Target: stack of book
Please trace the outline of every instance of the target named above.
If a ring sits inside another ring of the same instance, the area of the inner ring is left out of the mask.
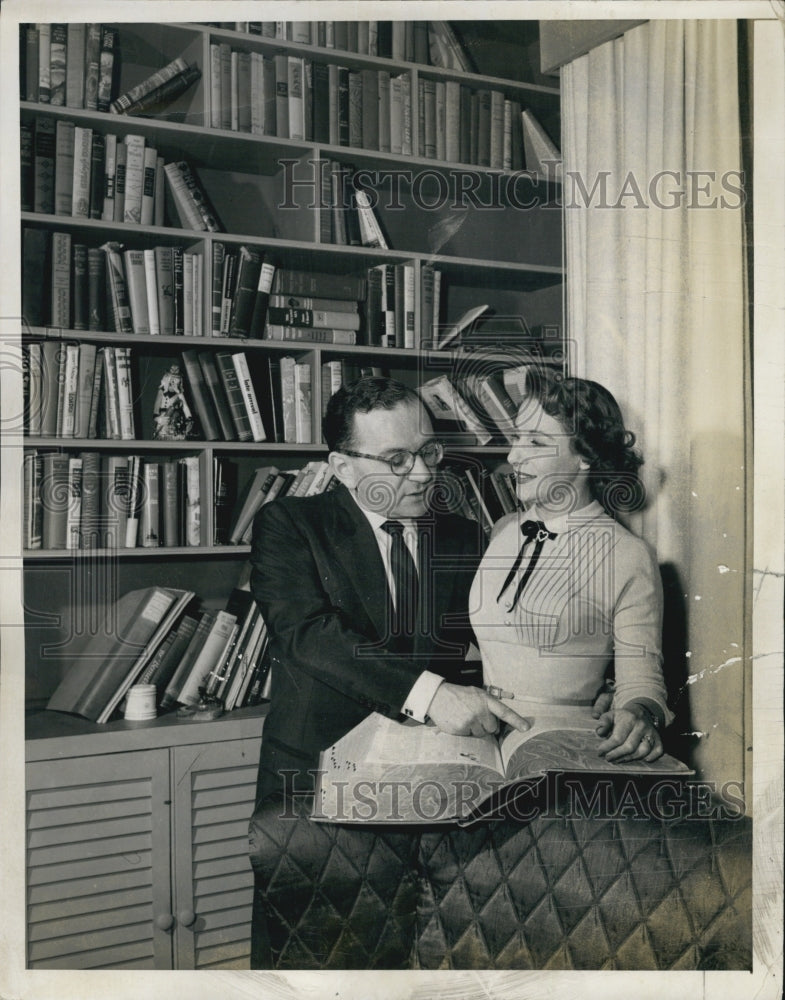
[[[124,698],[132,684],[154,684],[157,690],[157,704],[162,711],[177,705],[195,706],[204,692],[221,699],[226,710],[262,701],[269,663],[266,657],[267,631],[246,585],[234,589],[224,610],[199,609],[195,592],[154,586],[125,594],[111,607],[106,608],[107,629],[87,637],[48,703],[46,709],[76,714],[103,725],[121,710]]]
[[[196,455],[175,459],[154,459],[137,455],[116,455],[85,452],[76,455],[30,450],[24,454],[24,546],[29,549],[76,549],[199,546],[201,542],[201,514],[199,460]]]
[[[21,62],[20,71],[23,99],[33,102],[108,112],[114,95],[115,55],[118,48],[118,33],[116,29],[93,23],[40,23],[22,26],[23,45],[20,49]]]
[[[345,344],[353,344],[363,335],[359,306],[366,298],[367,283],[364,277],[287,269],[277,269],[273,280],[263,337],[269,340],[285,340]]]
[[[47,340],[25,345],[26,374],[25,389],[26,430],[32,436],[85,439],[94,438],[133,440],[135,435],[134,402],[136,395],[131,384],[131,348],[108,346],[98,348],[94,345]]]

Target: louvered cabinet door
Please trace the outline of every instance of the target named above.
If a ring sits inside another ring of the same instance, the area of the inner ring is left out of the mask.
[[[177,747],[173,749],[173,783],[174,819],[173,842],[176,965],[181,969],[248,969],[250,954],[250,928],[253,880],[248,853],[248,823],[253,810],[260,738],[208,744],[198,747]]]
[[[169,792],[169,751],[162,749],[30,763],[27,767],[27,965],[32,969],[167,969],[172,967]]]

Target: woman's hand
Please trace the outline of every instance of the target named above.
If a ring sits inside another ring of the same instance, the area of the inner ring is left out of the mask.
[[[644,706],[633,703],[622,708],[611,709],[600,715],[596,731],[599,736],[605,737],[598,747],[598,753],[613,763],[625,763],[639,760],[650,762],[659,758],[663,753],[662,741],[650,713]]]

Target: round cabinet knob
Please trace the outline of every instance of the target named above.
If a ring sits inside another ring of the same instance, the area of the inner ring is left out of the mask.
[[[194,924],[196,920],[196,914],[191,910],[183,910],[178,913],[178,920],[181,925],[188,927]]]
[[[159,930],[166,931],[170,930],[174,924],[174,918],[173,914],[170,913],[166,914],[160,914],[155,919],[155,925]]]

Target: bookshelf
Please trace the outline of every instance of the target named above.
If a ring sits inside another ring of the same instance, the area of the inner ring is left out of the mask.
[[[530,329],[550,331],[530,341],[546,348],[548,363],[564,365],[560,185],[549,175],[446,158],[446,149],[426,149],[418,119],[421,85],[463,85],[467,94],[494,91],[530,110],[558,137],[559,87],[434,66],[408,58],[391,58],[202,24],[116,24],[115,95],[124,93],[178,56],[199,67],[202,77],[152,117],[126,116],[29,100],[20,101],[20,123],[35,131],[39,121],[69,123],[102,136],[141,136],[166,163],[186,160],[195,171],[223,226],[220,232],[185,229],[179,224],[169,196],[153,224],[24,210],[21,215],[22,232],[63,233],[90,250],[114,241],[133,251],[175,246],[202,259],[203,278],[196,308],[201,311],[203,337],[113,332],[110,321],[101,329],[79,329],[46,321],[23,325],[23,343],[130,347],[135,437],[128,440],[26,434],[25,451],[77,456],[86,451],[163,462],[194,456],[199,464],[200,508],[199,545],[25,549],[24,560],[27,731],[32,785],[44,780],[48,761],[78,768],[91,756],[108,762],[99,782],[111,783],[114,764],[144,752],[137,733],[147,725],[167,774],[177,772],[176,756],[202,740],[227,742],[230,767],[247,765],[248,740],[260,733],[264,708],[243,709],[187,731],[161,718],[152,724],[114,722],[102,727],[75,719],[60,725],[41,711],[60,680],[74,639],[98,619],[100,610],[128,591],[156,585],[195,590],[204,609],[222,609],[248,557],[249,545],[215,544],[214,460],[233,464],[240,488],[259,466],[273,465],[285,472],[327,455],[321,440],[322,364],[338,359],[355,366],[378,366],[413,386],[462,364],[473,365],[481,353],[434,351],[422,313],[423,275],[429,266],[441,271],[442,287],[436,314],[441,329],[479,303],[489,303],[496,318],[524,318]],[[211,336],[213,249],[218,242],[234,252],[242,246],[259,251],[278,268],[364,279],[378,265],[408,264],[414,276],[414,347],[382,346],[368,333],[366,316],[355,345]],[[407,152],[236,130],[212,125],[211,62],[217,45],[274,62],[276,56],[307,60],[312,68],[337,66],[354,74],[407,79],[411,103]],[[266,369],[286,356],[310,365],[312,381],[310,441],[165,440],[153,437],[152,413],[161,376],[189,350],[244,352],[259,395]],[[329,161],[362,173],[390,249],[335,243],[319,204],[320,178]],[[140,946],[137,957],[97,957],[96,963],[135,961],[154,967],[191,967],[199,961],[191,945],[179,949],[158,940],[152,952]],[[495,467],[504,460],[506,445],[478,446],[461,434],[445,438],[449,456]],[[227,963],[247,960],[227,944]],[[54,962],[81,962],[66,949]],[[253,790],[246,786],[246,811],[250,815]],[[168,871],[161,881],[171,886],[175,875]],[[154,765],[138,758],[142,772]]]

